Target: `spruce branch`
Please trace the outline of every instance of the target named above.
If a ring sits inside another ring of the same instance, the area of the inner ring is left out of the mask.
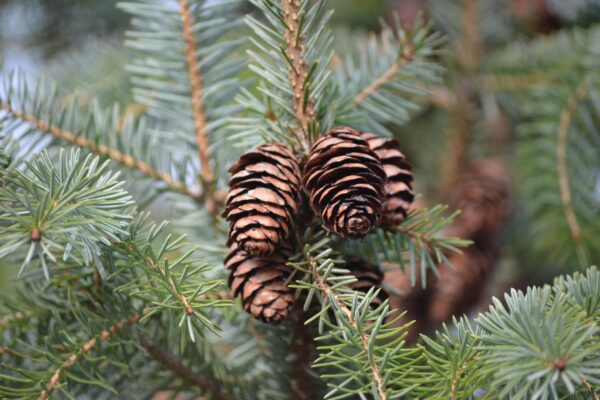
[[[419,397],[434,400],[443,400],[447,399],[456,400],[471,398],[476,390],[482,388],[489,379],[489,374],[481,372],[481,351],[478,345],[479,330],[472,327],[468,319],[464,318],[459,320],[453,319],[452,327],[444,325],[441,331],[436,332],[435,336],[429,337],[425,335],[421,335],[423,343],[419,345],[425,364],[416,367],[415,374],[411,377],[417,386],[415,390]]]
[[[231,400],[238,398],[227,393],[222,386],[215,380],[208,379],[196,373],[186,366],[171,353],[163,349],[153,340],[141,332],[139,336],[140,343],[152,357],[156,360],[163,366],[171,371],[186,382],[200,388],[204,393],[208,393],[216,399]]]
[[[372,95],[376,92],[383,86],[395,77],[413,58],[416,48],[410,43],[406,43],[407,38],[405,35],[400,42],[400,48],[398,60],[394,63],[384,72],[379,76],[368,86],[359,93],[356,96],[352,101],[352,105],[356,106],[363,102],[368,97]]]
[[[343,124],[367,131],[372,131],[382,134],[392,135],[391,127],[401,126],[415,113],[421,109],[424,101],[431,98],[430,86],[441,84],[442,69],[433,59],[444,39],[437,33],[432,31],[431,24],[426,22],[421,18],[417,18],[412,29],[405,29],[401,24],[397,15],[394,15],[393,25],[382,23],[381,33],[359,43],[360,52],[357,57],[347,56],[335,66],[335,78],[332,89],[327,100],[332,105],[328,110],[327,119],[337,124]]]
[[[0,108],[16,118],[28,123],[42,132],[68,143],[87,150],[100,156],[109,158],[114,161],[125,166],[139,171],[147,176],[165,183],[169,189],[179,192],[194,199],[198,200],[202,198],[201,194],[190,190],[183,184],[176,181],[173,177],[166,173],[159,171],[143,161],[137,159],[133,156],[111,148],[103,144],[98,144],[91,140],[77,135],[69,131],[60,128],[36,117],[33,115],[25,113],[16,109],[8,103],[0,101]]]
[[[229,138],[228,120],[237,114],[240,108],[231,102],[245,84],[238,76],[245,63],[237,55],[237,49],[244,40],[243,34],[232,38],[230,34],[240,29],[243,23],[239,10],[242,2],[238,0],[227,0],[216,3],[206,1],[174,0],[165,1],[149,0],[136,0],[118,3],[119,7],[132,15],[132,30],[127,32],[126,45],[136,50],[136,56],[126,68],[131,72],[135,100],[148,106],[148,114],[160,122],[154,133],[166,147],[198,163],[192,162],[193,173],[198,179],[204,195],[201,200],[212,217],[211,223],[216,227],[218,209],[221,205],[217,193],[217,181],[224,176],[224,170],[216,170],[216,165],[228,165],[237,154],[236,149],[222,143]]]
[[[391,316],[391,311],[387,302],[374,306],[379,290],[374,287],[366,293],[352,290],[349,286],[356,281],[356,277],[347,270],[340,267],[341,262],[332,248],[331,240],[320,233],[313,233],[310,228],[302,238],[303,251],[290,262],[301,276],[294,286],[307,292],[304,310],[308,309],[314,299],[318,299],[319,309],[305,324],[318,320],[320,336],[316,338],[319,356],[312,367],[324,370],[321,375],[331,389],[325,398],[330,399],[340,399],[353,395],[362,396],[371,395],[377,399],[388,399],[406,394],[410,390],[405,380],[412,364],[416,361],[414,350],[404,348],[404,327],[396,327],[397,318]]]
[[[529,44],[522,44],[510,46],[490,59],[485,67],[485,76],[497,76],[532,77],[531,83],[537,82],[533,78],[543,69],[544,83],[532,85],[527,89],[507,90],[499,97],[517,121],[516,153],[520,167],[518,177],[524,198],[532,234],[540,238],[534,242],[533,250],[539,250],[555,264],[571,265],[571,255],[577,256],[581,267],[587,267],[590,260],[600,254],[600,244],[594,239],[600,231],[599,219],[590,217],[590,210],[596,210],[599,204],[596,192],[600,154],[598,150],[598,98],[600,88],[596,73],[600,60],[600,55],[596,47],[600,36],[600,29],[591,29],[585,32],[577,30],[559,33],[551,37],[537,39]]]
[[[203,199],[205,206],[210,214],[216,214],[218,204],[214,195],[214,180],[209,149],[209,142],[206,127],[207,123],[205,113],[203,106],[203,87],[201,73],[197,58],[198,50],[193,27],[195,23],[190,12],[188,0],[178,0],[179,6],[179,11],[181,15],[183,40],[185,45],[185,58],[186,60],[191,93],[193,118],[196,126],[196,138],[201,166],[201,175],[205,194]]]
[[[299,140],[304,149],[308,151],[309,147],[306,135],[309,131],[309,126],[311,122],[316,116],[313,100],[310,93],[311,88],[307,80],[309,73],[309,66],[307,62],[306,55],[305,34],[302,33],[301,24],[305,18],[305,11],[302,6],[301,0],[282,0],[282,4],[286,27],[285,36],[286,47],[285,52],[290,63],[289,74],[289,78],[293,93],[293,102],[296,124],[295,135]]]
[[[410,211],[407,219],[400,225],[392,230],[379,229],[366,241],[358,245],[354,243],[346,248],[347,253],[371,257],[380,265],[393,265],[397,268],[408,269],[410,273],[411,285],[415,285],[419,277],[423,288],[427,283],[427,271],[431,271],[437,274],[437,264],[448,263],[448,253],[461,253],[461,248],[468,246],[472,242],[455,237],[444,236],[443,232],[455,219],[457,213],[446,215],[447,206],[438,205],[429,209],[425,208],[415,208]]]
[[[330,91],[329,78],[330,74],[329,61],[332,55],[330,48],[332,38],[326,24],[332,13],[324,11],[325,1],[291,0],[272,1],[268,0],[250,0],[263,13],[264,18],[260,20],[251,16],[245,20],[255,33],[251,39],[257,49],[248,52],[254,62],[249,68],[262,78],[257,87],[265,99],[258,99],[254,94],[246,92],[238,98],[240,104],[248,111],[246,116],[236,119],[235,127],[239,132],[234,135],[237,140],[250,138],[260,135],[264,141],[281,141],[308,152],[311,142],[323,127],[322,122],[328,106],[324,95]]]
[[[370,355],[370,344],[372,340],[368,334],[360,329],[351,311],[344,302],[341,301],[330,285],[326,283],[322,276],[318,273],[314,259],[310,256],[308,260],[311,271],[314,276],[315,282],[317,285],[327,298],[331,299],[337,308],[341,311],[353,330],[357,332],[361,343],[365,358],[369,360],[369,367],[371,371],[377,392],[381,400],[386,400],[387,396],[380,367]]]
[[[25,169],[12,168],[6,171],[5,177],[7,184],[0,188],[0,221],[8,224],[0,233],[0,256],[15,254],[22,266],[19,275],[32,260],[37,258],[40,262],[45,276],[49,281],[50,275],[46,260],[57,261],[55,254],[60,252],[64,260],[71,258],[81,260],[86,265],[95,264],[104,276],[104,271],[100,258],[102,246],[121,239],[126,233],[126,228],[132,219],[132,198],[122,187],[123,182],[118,180],[118,175],[107,170],[108,161],[100,165],[99,158],[91,155],[80,157],[80,150],[72,149],[68,152],[62,148],[54,161],[46,151],[35,156],[33,160],[25,163]]]
[[[116,290],[142,300],[149,304],[144,319],[149,318],[157,312],[167,311],[179,317],[179,328],[184,334],[186,330],[192,341],[196,341],[196,334],[204,336],[204,327],[215,333],[221,329],[209,316],[209,309],[228,307],[232,306],[232,301],[224,291],[225,284],[222,279],[208,279],[206,274],[211,268],[191,256],[197,250],[190,247],[183,236],[176,237],[166,231],[167,223],[155,224],[149,223],[149,214],[140,214],[130,226],[129,238],[121,243],[115,245],[124,258],[118,262],[118,268],[125,272],[133,273],[134,279],[129,279],[118,286]]]
[[[50,379],[46,384],[44,388],[39,395],[38,400],[46,400],[49,398],[56,386],[60,384],[62,376],[66,374],[69,369],[81,358],[92,351],[99,342],[108,341],[114,336],[121,333],[124,328],[133,325],[139,321],[140,315],[136,313],[127,318],[114,323],[109,327],[87,341],[79,347],[78,351],[70,354],[59,367],[55,370]]]
[[[529,288],[525,293],[514,290],[504,296],[505,305],[495,298],[489,312],[479,316],[476,321],[481,328],[482,370],[493,371],[490,388],[501,397],[509,396],[517,400],[557,397],[559,393],[574,395],[583,382],[600,382],[600,361],[597,356],[600,349],[599,335],[600,329],[598,324],[590,320],[580,307],[573,307],[569,300],[571,294],[562,292],[553,294],[552,288],[548,286],[541,288]]]
[[[578,104],[589,94],[588,83],[585,77],[568,99],[561,113],[558,129],[558,138],[556,146],[557,160],[557,165],[560,193],[568,226],[574,243],[580,243],[582,239],[582,231],[576,215],[574,209],[567,165],[567,157],[569,134],[573,115],[576,110]]]

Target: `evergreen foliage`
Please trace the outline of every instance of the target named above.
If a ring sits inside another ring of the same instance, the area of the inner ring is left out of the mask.
[[[600,161],[598,125],[600,53],[598,45],[600,32],[596,27],[586,31],[577,30],[557,34],[554,38],[540,39],[528,46],[516,45],[505,50],[491,59],[487,68],[493,75],[486,78],[490,84],[517,86],[516,90],[511,90],[506,101],[516,102],[516,107],[513,111],[520,123],[518,127],[517,158],[522,167],[518,178],[523,182],[523,195],[527,200],[527,210],[532,220],[531,228],[534,235],[543,233],[534,245],[553,262],[571,263],[571,258],[576,257],[582,267],[589,265],[600,253],[598,242],[592,238],[600,233],[600,221],[596,216],[600,206],[596,191],[600,170],[596,167]]]
[[[20,268],[14,294],[0,294],[0,397],[25,399],[134,397],[153,398],[160,393],[172,398],[239,399],[342,398],[379,399],[598,399],[600,393],[600,273],[595,266],[582,273],[556,278],[553,284],[509,293],[471,320],[466,315],[415,345],[406,343],[407,324],[387,300],[374,307],[379,287],[364,293],[349,287],[356,279],[343,265],[344,257],[356,253],[390,269],[406,271],[412,284],[427,288],[427,277],[470,242],[446,234],[455,217],[442,205],[413,208],[404,222],[393,230],[380,229],[360,243],[335,238],[310,221],[292,238],[299,250],[288,262],[295,269],[289,282],[300,305],[281,326],[268,326],[249,317],[225,289],[223,262],[227,229],[218,215],[223,206],[226,168],[240,151],[260,143],[278,141],[292,145],[302,161],[319,134],[340,123],[390,136],[420,113],[445,89],[442,77],[445,39],[421,18],[408,30],[396,20],[370,39],[361,40],[357,54],[334,55],[325,0],[251,0],[254,13],[242,19],[240,1],[170,0],[136,0],[118,5],[133,16],[126,42],[136,55],[128,66],[139,115],[123,112],[118,104],[104,111],[95,100],[69,96],[44,79],[31,81],[20,72],[4,74],[0,90],[0,256],[8,267]],[[516,157],[522,168],[522,195],[533,223],[531,235],[547,261],[587,267],[600,255],[598,186],[600,149],[599,85],[600,30],[592,28],[567,32],[506,48],[487,60],[472,82],[486,95],[493,95],[519,123]],[[462,30],[453,15],[459,13],[462,2],[433,2],[436,16],[445,8],[451,47]],[[250,28],[249,70],[257,76],[256,82],[240,78],[246,64],[237,51]],[[161,222],[144,208],[172,210],[173,223]],[[481,39],[495,44],[510,23],[485,33]],[[499,1],[484,1],[484,10],[495,9]]]

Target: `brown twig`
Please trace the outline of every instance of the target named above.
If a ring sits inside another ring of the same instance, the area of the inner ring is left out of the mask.
[[[497,74],[483,75],[476,77],[477,87],[483,90],[492,92],[505,91],[515,91],[528,90],[533,87],[548,83],[552,78],[541,73],[534,73],[530,74]]]
[[[387,396],[384,385],[383,378],[379,365],[376,364],[374,357],[370,357],[369,342],[370,338],[367,333],[358,333],[361,332],[356,321],[353,316],[351,311],[344,302],[339,299],[332,289],[317,272],[314,264],[314,260],[310,257],[309,262],[314,278],[314,281],[321,290],[328,298],[332,298],[340,310],[342,311],[348,322],[357,333],[364,351],[365,355],[369,361],[369,367],[373,376],[378,394],[381,400],[386,400]]]
[[[567,151],[569,130],[573,114],[577,108],[577,104],[587,96],[588,92],[586,81],[584,79],[569,98],[561,114],[558,132],[558,141],[556,147],[558,176],[561,198],[564,208],[566,218],[572,238],[578,244],[582,238],[582,232],[573,207],[571,190],[569,180],[567,164]]]
[[[468,160],[467,154],[472,132],[472,106],[471,102],[474,95],[474,75],[480,65],[482,50],[482,44],[479,30],[480,18],[480,12],[477,0],[461,0],[460,35],[458,53],[459,57],[458,62],[460,70],[455,89],[456,106],[452,111],[447,136],[445,150],[442,156],[442,167],[440,183],[440,193],[443,194],[454,184]]]
[[[588,389],[590,393],[594,395],[594,400],[600,400],[600,396],[598,394],[587,380],[583,379],[582,384]]]
[[[296,314],[296,318],[293,322],[293,333],[290,345],[290,352],[294,354],[295,358],[291,363],[291,374],[290,379],[294,382],[293,391],[290,395],[290,400],[308,400],[318,398],[314,390],[314,385],[309,372],[310,366],[313,362],[312,355],[312,347],[308,345],[313,342],[314,339],[304,322],[307,318],[304,312],[298,307]]]
[[[461,7],[460,30],[460,45],[459,52],[461,65],[468,71],[473,71],[477,69],[480,63],[482,46],[481,41],[481,36],[479,30],[480,16],[480,12],[478,4],[478,0],[460,0]]]
[[[441,187],[440,193],[444,195],[450,187],[454,185],[468,161],[468,149],[471,136],[471,121],[469,114],[466,110],[468,101],[464,93],[458,93],[458,99],[457,106],[451,113],[449,122],[445,149],[442,156]]]
[[[19,311],[12,314],[0,316],[0,327],[4,326],[15,321],[17,321],[27,319],[32,317],[35,316],[35,313],[31,311]]]
[[[176,375],[185,381],[196,386],[202,390],[211,394],[211,398],[227,400],[232,400],[237,398],[225,392],[224,388],[220,385],[218,381],[207,379],[197,374],[186,366],[172,354],[159,347],[152,339],[143,334],[139,334],[140,343],[153,358]]]
[[[451,112],[455,110],[459,102],[457,97],[454,92],[443,86],[433,85],[423,83],[423,84],[418,85],[428,92],[428,94],[421,96],[417,96],[418,99],[426,101],[430,103],[431,105],[446,111]]]
[[[392,66],[376,79],[367,87],[360,92],[354,99],[352,103],[354,107],[357,106],[387,83],[411,61],[413,57],[414,47],[405,43],[403,43],[404,49],[397,61]]]
[[[308,152],[309,146],[306,135],[309,129],[310,122],[315,118],[316,114],[313,101],[308,94],[310,88],[307,87],[307,81],[309,68],[306,62],[306,47],[304,41],[305,37],[300,33],[300,20],[301,0],[282,0],[284,12],[284,17],[287,28],[285,34],[286,47],[285,52],[288,59],[291,64],[289,70],[289,77],[293,93],[293,106],[295,114],[296,125],[296,129],[293,133],[296,137],[302,147]]]
[[[94,153],[111,159],[130,168],[138,170],[144,174],[157,180],[164,182],[171,189],[177,191],[197,200],[202,198],[201,194],[190,190],[183,184],[175,181],[170,175],[159,171],[142,161],[137,159],[130,155],[104,145],[97,145],[91,140],[77,136],[73,133],[59,128],[35,117],[21,112],[14,109],[8,104],[0,103],[0,109],[9,113],[15,117],[32,125],[42,131],[48,133],[57,138],[79,147],[84,148]]]
[[[201,176],[205,193],[204,202],[207,211],[216,218],[216,214],[218,210],[216,201],[214,195],[214,176],[211,164],[211,157],[209,151],[209,144],[208,135],[206,129],[207,124],[206,117],[203,107],[203,85],[197,58],[197,45],[193,30],[194,23],[187,0],[179,0],[179,10],[182,22],[182,32],[185,49],[185,56],[187,65],[188,75],[191,91],[193,116],[196,128],[196,137],[201,167]]]
[[[38,400],[45,400],[49,398],[54,389],[59,383],[64,372],[70,368],[84,355],[92,351],[98,342],[110,340],[109,339],[120,332],[125,325],[130,326],[136,323],[140,318],[140,314],[133,314],[133,315],[123,320],[114,323],[111,327],[92,338],[86,342],[79,348],[77,352],[72,353],[53,374],[51,378],[39,395]]]

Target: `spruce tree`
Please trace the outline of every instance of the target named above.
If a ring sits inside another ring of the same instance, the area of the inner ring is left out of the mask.
[[[420,15],[409,27],[396,15],[383,19],[379,31],[370,35],[331,30],[332,11],[324,0],[130,0],[117,6],[132,17],[123,50],[112,55],[128,63],[123,69],[132,87],[130,104],[104,106],[111,93],[96,98],[70,92],[45,78],[30,78],[20,70],[2,72],[0,92],[0,267],[15,270],[14,289],[0,295],[0,398],[30,399],[95,398],[314,399],[600,399],[600,272],[593,265],[600,257],[600,32],[593,4],[576,11],[588,15],[558,29],[549,13],[532,22],[516,0],[429,0],[427,17]],[[547,284],[515,289],[492,298],[482,291],[502,262],[503,248],[530,271],[539,270]],[[489,307],[472,312],[482,298]]]

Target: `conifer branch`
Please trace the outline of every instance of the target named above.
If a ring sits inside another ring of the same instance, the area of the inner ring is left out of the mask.
[[[568,100],[561,114],[558,132],[558,139],[556,147],[558,176],[561,198],[564,208],[566,220],[572,237],[575,243],[579,243],[582,239],[582,231],[573,207],[572,196],[570,187],[567,163],[567,153],[570,127],[573,114],[576,110],[578,103],[584,99],[588,94],[587,81],[584,79],[578,86]]]
[[[214,215],[217,211],[217,202],[214,197],[214,175],[212,170],[208,136],[206,131],[207,121],[203,106],[203,86],[200,68],[196,57],[198,51],[196,41],[193,30],[194,22],[192,18],[187,0],[178,0],[182,23],[182,31],[185,49],[185,55],[191,92],[193,117],[196,128],[196,137],[201,167],[201,173],[205,195],[203,199],[208,212]]]
[[[47,400],[50,396],[55,388],[60,383],[62,375],[69,369],[84,355],[91,352],[96,345],[100,342],[109,340],[112,337],[120,333],[125,326],[130,326],[138,322],[141,316],[136,313],[129,317],[115,323],[108,328],[86,342],[79,348],[77,352],[72,353],[53,374],[43,390],[39,395],[38,400]]]
[[[202,194],[190,190],[184,185],[177,182],[169,174],[161,172],[157,170],[145,162],[137,159],[131,155],[122,152],[104,145],[98,145],[86,138],[80,137],[69,131],[63,130],[56,126],[30,115],[14,109],[12,106],[6,103],[0,102],[0,109],[12,115],[16,118],[24,121],[30,124],[44,133],[50,134],[56,138],[64,141],[68,143],[85,149],[100,156],[107,157],[117,162],[130,168],[135,169],[152,178],[163,182],[172,190],[177,191],[196,200],[202,199]]]
[[[394,78],[413,58],[415,47],[409,44],[403,42],[402,45],[403,50],[396,63],[395,63],[386,71],[376,79],[367,87],[360,92],[352,101],[352,105],[356,106],[361,103],[367,98],[377,91],[381,87]]]
[[[383,377],[379,366],[375,363],[374,358],[370,356],[371,352],[369,344],[370,340],[370,337],[364,330],[360,329],[350,310],[344,302],[340,300],[329,284],[325,282],[323,278],[318,272],[314,260],[311,256],[308,261],[316,284],[325,295],[334,301],[337,306],[342,312],[346,319],[358,336],[361,342],[364,352],[365,358],[369,360],[369,365],[376,387],[380,400],[387,400],[387,395],[384,386]]]
[[[306,47],[304,42],[305,38],[301,31],[302,30],[301,23],[304,17],[301,13],[301,0],[282,0],[286,26],[285,37],[286,47],[285,51],[290,63],[289,73],[289,77],[293,92],[293,105],[295,114],[296,126],[295,136],[299,139],[301,145],[308,151],[308,147],[306,135],[309,129],[309,125],[316,115],[313,99],[310,98],[310,88],[307,81],[309,74],[309,70],[306,60]]]
[[[186,366],[172,354],[159,347],[152,339],[145,335],[141,334],[139,336],[140,342],[149,354],[162,365],[174,373],[179,377],[188,383],[196,386],[206,393],[210,393],[212,398],[227,400],[233,400],[237,398],[226,393],[221,385],[216,381],[207,379],[197,374]]]

